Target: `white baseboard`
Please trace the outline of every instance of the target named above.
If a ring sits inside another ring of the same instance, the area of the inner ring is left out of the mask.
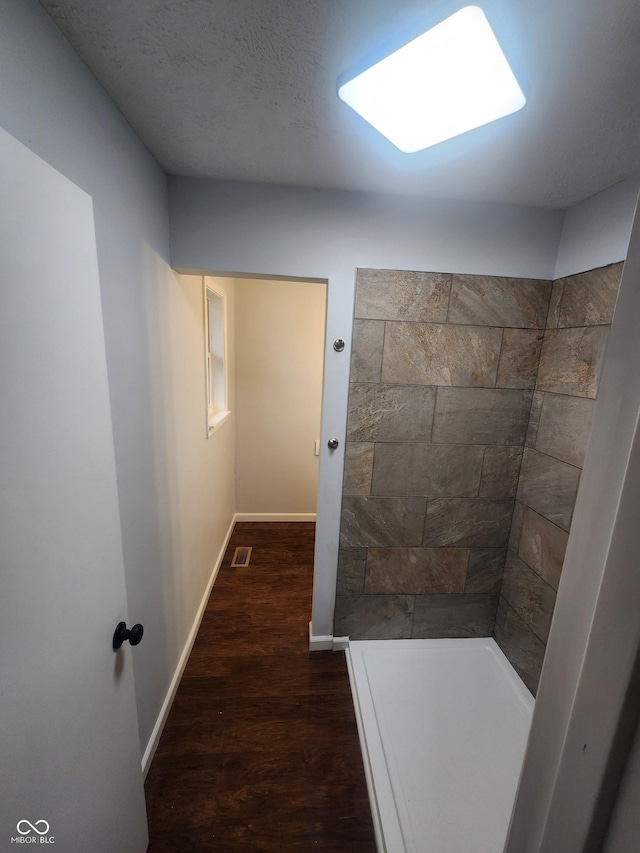
[[[312,622],[309,622],[309,651],[315,651],[328,650],[337,651],[344,650],[349,647],[349,637],[336,637],[332,635],[314,635],[313,632]]]
[[[211,575],[194,620],[193,624],[171,682],[157,720],[150,737],[142,758],[142,765],[143,779],[147,776],[149,770],[173,702],[198,632],[210,594],[222,562],[238,516],[234,516],[232,520],[213,568]]]
[[[316,522],[316,513],[237,513],[235,519],[238,522]]]

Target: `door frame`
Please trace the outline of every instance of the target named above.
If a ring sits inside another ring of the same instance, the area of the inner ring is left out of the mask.
[[[309,626],[309,650],[344,648],[345,638],[333,639],[333,623],[337,578],[338,543],[335,533],[339,530],[342,494],[352,331],[356,268],[349,266],[335,271],[327,276],[318,276],[230,271],[215,269],[174,268],[179,274],[241,279],[256,279],[306,282],[326,284],[326,308],[320,436],[320,456],[316,520],[316,535],[314,559],[312,610]],[[329,450],[327,444],[330,438],[337,438],[339,443],[337,450]],[[333,344],[339,338],[346,344],[342,350],[335,350]]]

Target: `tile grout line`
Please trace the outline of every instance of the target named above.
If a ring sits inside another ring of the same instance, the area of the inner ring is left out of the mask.
[[[450,324],[449,316],[451,307],[452,296],[453,292],[453,284],[454,274],[452,273],[449,280],[449,291],[447,305],[446,318],[445,323]]]
[[[496,389],[498,388],[498,378],[500,370],[500,366],[502,358],[504,346],[504,340],[506,328],[502,326],[501,331],[502,332],[496,367],[496,371],[495,375],[493,388]]]

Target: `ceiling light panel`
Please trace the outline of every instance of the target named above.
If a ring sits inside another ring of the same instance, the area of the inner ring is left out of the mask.
[[[476,6],[467,6],[350,80],[339,85],[338,96],[404,153],[413,153],[515,112],[525,105],[526,99],[482,10]]]

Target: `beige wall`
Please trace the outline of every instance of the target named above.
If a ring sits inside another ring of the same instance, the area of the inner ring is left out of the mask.
[[[170,541],[175,572],[171,599],[175,618],[181,623],[181,632],[188,632],[232,522],[235,510],[235,489],[234,466],[235,440],[233,415],[207,439],[206,432],[203,277],[180,275],[168,291],[160,334],[163,339],[163,362],[158,378],[162,386],[159,390],[164,401],[165,434],[157,450],[163,453],[162,464],[167,470],[172,527],[165,532]],[[230,337],[228,342],[230,402],[233,406],[233,323],[234,301],[233,280],[219,278],[216,283],[226,294]]]
[[[326,284],[265,280],[236,280],[236,480],[238,513],[254,515],[316,513],[318,460],[314,453],[314,443],[320,436],[321,402],[325,319]]]

